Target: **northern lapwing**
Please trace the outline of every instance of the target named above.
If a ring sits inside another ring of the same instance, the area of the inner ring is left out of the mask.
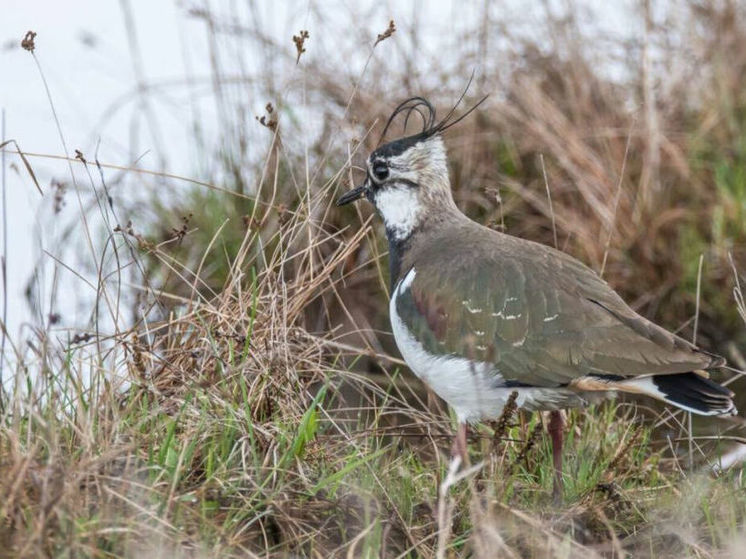
[[[410,116],[414,111],[423,116],[423,131],[382,145],[368,156],[365,182],[338,198],[339,206],[364,198],[373,203],[383,220],[389,247],[391,294],[389,308],[391,325],[398,348],[411,370],[452,407],[460,423],[452,452],[467,461],[466,423],[499,416],[513,390],[517,392],[516,404],[525,410],[550,410],[549,430],[553,446],[555,498],[562,493],[561,456],[564,424],[562,409],[581,406],[619,392],[646,395],[699,415],[736,415],[732,391],[710,380],[705,370],[724,365],[724,359],[705,351],[634,312],[597,273],[574,258],[554,248],[492,230],[469,219],[457,208],[451,193],[446,154],[441,135],[477,106],[456,120],[453,110],[437,123],[434,106],[419,96],[400,103],[388,120],[384,134],[398,115]]]

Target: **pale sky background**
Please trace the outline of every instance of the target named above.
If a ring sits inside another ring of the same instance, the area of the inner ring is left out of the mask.
[[[198,80],[209,76],[210,63],[205,22],[188,14],[189,8],[204,6],[204,1],[146,0],[0,0],[0,107],[6,114],[6,139],[14,138],[25,152],[62,155],[63,150],[46,94],[32,56],[17,46],[27,29],[37,32],[36,53],[47,79],[69,152],[79,149],[91,160],[100,140],[99,161],[127,166],[135,156],[144,155],[137,164],[143,168],[165,171],[200,179],[195,163],[195,146],[188,126],[192,114],[189,107],[196,91],[183,85],[187,77]],[[348,2],[332,0],[311,2],[255,2],[255,13],[266,25],[266,30],[293,50],[290,37],[303,27],[311,32],[307,56],[333,55],[334,37],[315,34],[314,17],[345,18],[352,9],[364,14],[368,32],[358,32],[366,42],[384,29],[389,19],[394,19],[402,30],[416,18],[423,55],[443,56],[443,37],[448,33],[472,26],[483,8],[483,2]],[[22,294],[35,262],[47,251],[58,255],[55,239],[59,238],[61,225],[51,217],[51,178],[71,179],[66,163],[35,157],[29,158],[48,199],[44,202],[15,155],[7,154],[8,328],[14,338],[24,322],[32,319]],[[635,35],[641,32],[638,2],[580,2],[588,11],[589,23],[609,34]],[[153,97],[155,127],[161,139],[163,162],[157,153],[137,96],[137,76],[133,60],[141,59],[141,77],[146,84],[168,84]],[[506,18],[529,21],[532,9],[527,9],[524,2],[512,0],[496,4]],[[85,289],[68,282],[62,295],[69,306],[65,319],[74,322],[84,317],[73,303]],[[213,123],[212,104],[205,104],[201,113],[205,143],[217,142],[218,133]],[[227,0],[208,3],[214,12],[244,13],[250,3]],[[129,10],[136,35],[136,46],[128,38],[125,14]],[[77,179],[84,188],[89,182],[80,165],[74,166]],[[66,198],[68,213],[76,210],[76,200],[69,191]],[[260,115],[265,99],[250,100],[255,113]],[[230,71],[231,59],[223,59],[224,68]],[[209,97],[209,88],[199,94]],[[47,210],[38,213],[43,202]]]

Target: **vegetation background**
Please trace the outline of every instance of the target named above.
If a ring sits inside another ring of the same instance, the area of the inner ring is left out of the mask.
[[[210,73],[206,80],[134,84],[146,146],[134,141],[129,157],[106,161],[95,148],[76,152],[59,120],[60,152],[41,154],[6,143],[7,180],[44,193],[38,223],[56,223],[25,292],[34,320],[15,337],[4,326],[0,417],[0,556],[17,557],[216,557],[741,557],[746,547],[741,422],[706,422],[642,402],[622,401],[571,413],[566,456],[567,492],[562,507],[550,505],[551,459],[539,415],[512,413],[476,428],[470,442],[475,468],[464,477],[449,473],[447,455],[452,424],[446,408],[399,361],[388,327],[386,244],[370,207],[336,209],[332,201],[360,178],[359,165],[377,142],[388,113],[405,96],[424,95],[445,113],[476,71],[463,107],[489,93],[489,101],[445,137],[458,207],[476,220],[518,236],[558,246],[595,268],[642,314],[728,358],[732,366],[719,374],[738,392],[746,362],[746,309],[740,287],[746,252],[746,6],[739,2],[625,4],[636,33],[615,35],[593,21],[594,11],[578,3],[543,3],[522,12],[515,6],[482,2],[440,9],[456,23],[433,44],[419,14],[430,6],[413,2],[410,16],[392,19],[385,8],[329,3],[303,5],[305,23],[291,36],[273,34],[261,2],[177,5],[180,15],[201,23],[209,48]],[[170,143],[154,125],[165,105],[186,106],[193,174],[176,177],[160,157]],[[46,81],[45,49],[55,48],[19,28],[14,48],[23,48],[47,102],[38,108],[56,118],[56,93]],[[70,164],[51,177],[37,170],[55,157]],[[126,0],[121,3],[123,24],[132,37],[138,32]],[[139,162],[145,149],[153,149],[159,164],[149,169]],[[204,99],[218,140],[206,141]],[[132,51],[133,60],[158,53]]]

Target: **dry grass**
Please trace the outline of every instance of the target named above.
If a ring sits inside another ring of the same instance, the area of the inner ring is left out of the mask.
[[[720,437],[693,436],[679,415],[620,402],[570,414],[566,461],[566,501],[559,509],[549,505],[553,471],[540,415],[510,414],[476,429],[469,443],[477,466],[460,475],[446,461],[452,422],[443,406],[400,366],[387,333],[385,249],[368,208],[341,211],[331,206],[336,194],[355,180],[353,167],[377,141],[378,119],[404,94],[429,93],[438,106],[449,106],[453,82],[438,68],[421,79],[413,70],[396,90],[379,58],[397,51],[401,24],[383,29],[364,54],[364,69],[338,68],[313,56],[315,29],[279,41],[252,29],[267,54],[314,78],[279,97],[267,77],[245,77],[267,110],[250,131],[235,125],[229,82],[220,98],[226,147],[262,141],[267,151],[253,161],[239,148],[219,152],[221,185],[200,176],[200,185],[179,200],[157,195],[121,208],[107,202],[109,193],[120,186],[112,168],[82,155],[66,158],[88,181],[74,186],[85,229],[68,227],[63,240],[78,251],[81,236],[97,264],[93,268],[60,263],[95,293],[90,321],[84,328],[39,327],[6,361],[6,404],[0,422],[0,556],[311,557],[737,557],[742,546],[746,501],[740,469],[710,476],[710,462],[738,436],[737,424],[725,424]],[[550,47],[526,39],[486,14],[484,19],[511,43],[510,58],[490,56],[489,40],[480,46],[478,92],[496,91],[488,106],[448,134],[454,189],[461,208],[480,221],[568,250],[599,270],[643,312],[669,326],[688,324],[698,300],[697,339],[708,348],[726,351],[736,365],[746,328],[738,264],[744,261],[746,152],[743,144],[746,22],[734,8],[691,6],[689,14],[698,21],[687,33],[692,59],[677,58],[673,45],[683,31],[649,19],[645,43],[620,46],[630,62],[622,79],[609,79],[571,18],[546,18]],[[312,100],[324,122],[320,132],[296,116],[300,99]],[[207,11],[194,11],[218,35],[236,33]],[[453,37],[460,68],[476,61],[466,41]],[[403,49],[401,64],[410,70],[428,65]],[[690,439],[697,470],[685,467]],[[53,206],[62,206],[65,188],[55,188]],[[179,185],[180,178],[156,172],[158,180]],[[668,79],[655,81],[662,65]]]

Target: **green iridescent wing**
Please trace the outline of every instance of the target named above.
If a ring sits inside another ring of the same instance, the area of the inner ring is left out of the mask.
[[[611,288],[591,270],[573,258],[547,247],[476,227],[466,235],[433,235],[426,245],[419,246],[404,272],[414,269],[415,276],[408,289],[399,291],[396,303],[398,314],[413,334],[430,353],[460,356],[493,364],[506,380],[533,386],[549,387],[561,385],[588,374],[629,376],[686,372],[718,365],[721,359],[700,351],[689,343],[641,317],[631,310]],[[445,264],[438,256],[445,252],[456,256]]]

